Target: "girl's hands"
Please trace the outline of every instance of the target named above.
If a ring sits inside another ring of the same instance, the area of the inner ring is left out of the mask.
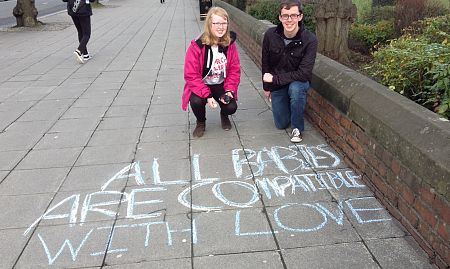
[[[207,101],[209,107],[213,109],[217,107],[218,105],[214,98],[210,97],[212,98],[208,98]]]

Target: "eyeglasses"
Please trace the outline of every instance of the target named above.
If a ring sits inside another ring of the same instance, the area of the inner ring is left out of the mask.
[[[226,22],[222,23],[216,22],[212,22],[212,26],[213,25],[216,27],[220,27],[218,26],[223,27],[225,27],[229,24]]]
[[[287,20],[290,18],[292,20],[297,20],[300,16],[302,14],[281,14],[280,16],[282,20],[286,21]]]

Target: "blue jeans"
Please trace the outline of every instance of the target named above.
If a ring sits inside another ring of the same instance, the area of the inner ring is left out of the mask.
[[[304,130],[304,112],[306,104],[307,94],[310,84],[306,82],[295,81],[278,90],[271,93],[272,103],[272,109],[275,125],[279,129],[283,129],[288,128],[290,124],[294,128],[298,128],[302,133]]]

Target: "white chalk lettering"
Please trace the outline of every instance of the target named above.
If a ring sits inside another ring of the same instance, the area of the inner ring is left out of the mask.
[[[93,212],[97,212],[105,215],[111,217],[115,217],[117,210],[115,211],[102,208],[98,208],[101,206],[105,206],[118,205],[121,201],[124,202],[129,200],[128,194],[116,191],[100,191],[96,192],[86,195],[84,200],[81,212],[80,221],[81,224],[85,222],[87,215],[89,211]],[[91,201],[94,196],[110,196],[108,195],[120,196],[119,199],[112,200],[106,201],[107,202],[93,203]],[[120,198],[123,196],[124,198],[121,200]]]
[[[48,210],[41,216],[32,223],[23,234],[24,236],[27,235],[32,228],[43,219],[48,219],[46,220],[55,219],[61,219],[66,218],[70,216],[69,223],[71,224],[76,223],[76,217],[78,209],[79,202],[80,196],[79,194],[75,195],[71,195],[71,196],[64,199],[60,202]],[[55,210],[62,205],[73,199],[72,206],[72,208],[69,214],[50,215],[51,212]]]
[[[156,158],[154,158],[153,165],[153,176],[154,184],[159,185],[180,185],[188,184],[189,182],[188,180],[184,180],[166,181],[162,182],[160,176],[158,159]]]
[[[158,187],[154,188],[149,188],[135,189],[131,190],[129,197],[129,201],[127,205],[127,218],[139,219],[148,218],[152,218],[157,217],[161,215],[161,213],[159,212],[147,214],[143,214],[135,215],[134,212],[134,208],[136,205],[149,204],[163,203],[163,201],[161,200],[151,200],[136,202],[135,199],[136,193],[146,192],[165,191],[166,191],[166,188],[161,187]]]
[[[133,176],[137,185],[144,185],[145,183],[141,173],[141,170],[139,162],[135,162],[129,165],[128,165],[119,171],[102,186],[101,189],[103,191],[113,182],[119,179],[126,179]],[[134,173],[130,173],[132,169],[134,169]]]
[[[199,156],[198,154],[194,154],[192,160],[192,164],[194,176],[194,180],[197,182],[201,182],[205,181],[209,182],[213,181],[217,181],[220,179],[218,178],[209,178],[203,179],[200,172]]]
[[[256,203],[259,199],[258,192],[255,186],[251,184],[245,182],[237,181],[224,181],[226,182],[221,182],[214,185],[212,190],[217,199],[218,199],[227,205],[236,207],[240,208],[244,208],[251,207],[252,204]],[[241,186],[251,191],[253,196],[252,197],[248,202],[244,203],[240,203],[234,202],[224,196],[221,190],[221,186],[225,184],[232,184],[237,186]]]

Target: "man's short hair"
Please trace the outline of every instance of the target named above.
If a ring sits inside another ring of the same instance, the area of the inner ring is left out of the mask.
[[[281,14],[281,10],[284,9],[288,9],[288,10],[292,7],[297,6],[301,14],[302,13],[303,9],[303,8],[302,4],[300,0],[281,0],[279,7],[279,14]]]

